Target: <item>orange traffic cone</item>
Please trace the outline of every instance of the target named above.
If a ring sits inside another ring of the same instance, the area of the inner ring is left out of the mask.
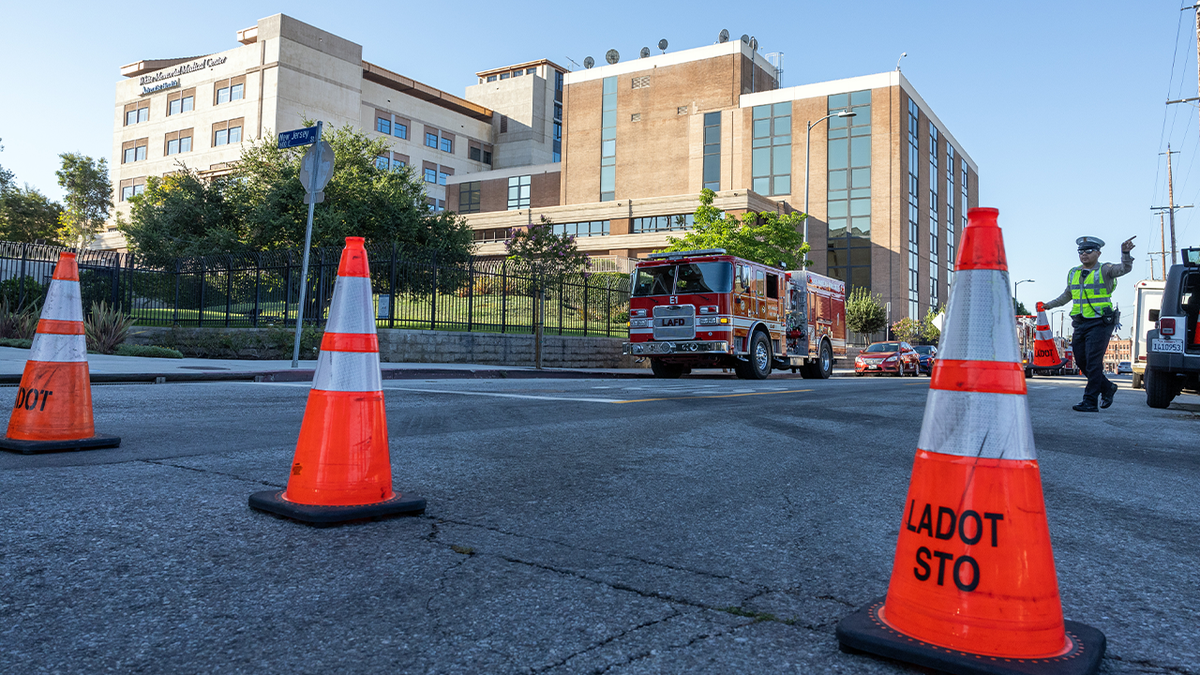
[[[5,438],[0,439],[0,448],[25,454],[113,447],[119,446],[121,439],[115,435],[95,434],[78,268],[75,253],[60,253],[41,313]]]
[[[1034,346],[1034,360],[1033,365],[1038,368],[1055,368],[1062,365],[1063,360],[1059,353],[1044,307],[1044,303],[1038,301]]]
[[[250,495],[250,507],[313,524],[327,524],[424,512],[426,500],[393,492],[384,401],[367,254],[361,237],[347,237],[341,260],[326,327],[286,490],[264,491]]]
[[[839,622],[836,635],[843,646],[954,673],[1095,673],[1107,646],[1104,635],[1094,628],[1063,619],[1017,340],[1012,325],[1007,265],[995,208],[970,209],[928,397],[887,596]]]

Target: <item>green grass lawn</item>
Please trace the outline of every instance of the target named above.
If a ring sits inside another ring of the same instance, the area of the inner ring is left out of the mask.
[[[526,296],[477,295],[470,300],[450,294],[437,294],[436,320],[431,322],[434,300],[428,297],[397,296],[393,319],[381,318],[376,321],[379,328],[435,329],[440,330],[490,332],[532,332],[534,298]],[[607,305],[589,306],[586,334],[582,307],[563,306],[560,316],[558,299],[548,298],[545,303],[544,331],[549,334],[605,336],[627,336],[627,326],[623,315],[616,316],[620,320],[605,321]],[[202,325],[198,309],[139,308],[132,312],[138,326],[170,326],[176,323],[187,328],[199,325],[215,327],[226,325],[226,304],[206,306]],[[232,327],[253,327],[254,303],[234,303],[229,306],[228,325]],[[283,323],[284,302],[264,302],[259,304],[258,326]],[[298,303],[289,303],[286,308],[289,322],[295,318]],[[626,304],[612,306],[615,315],[626,310]],[[377,312],[379,296],[375,296]]]

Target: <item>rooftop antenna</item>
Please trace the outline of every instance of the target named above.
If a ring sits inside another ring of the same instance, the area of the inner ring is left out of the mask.
[[[749,45],[750,41],[750,36],[747,34],[743,34],[740,39],[743,44]]]
[[[640,49],[639,57],[644,59],[650,56],[650,50],[647,46]]]
[[[896,68],[896,72],[901,72],[900,61],[907,56],[907,52],[903,52],[900,56],[897,61]]]
[[[664,53],[668,46],[668,41],[664,38],[659,40],[657,46],[660,50],[660,51]]]
[[[751,36],[750,40],[749,45],[752,51],[757,51],[758,47],[758,42],[755,37]]]
[[[577,69],[581,67],[580,65],[568,56],[567,55],[566,59],[572,63],[575,67]]]
[[[595,62],[592,56],[587,56],[584,60],[584,69],[591,69],[594,65]]]
[[[726,29],[722,29],[719,34],[718,39],[718,43],[724,43],[728,42],[729,38],[729,31]]]
[[[618,63],[620,59],[618,51],[614,49],[609,49],[606,53],[605,57],[608,64],[612,65]]]

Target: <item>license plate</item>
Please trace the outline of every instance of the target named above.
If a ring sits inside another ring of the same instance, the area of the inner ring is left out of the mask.
[[[879,368],[879,366],[875,365],[870,365],[866,368],[874,370]]]
[[[1184,348],[1183,343],[1179,341],[1154,339],[1152,342],[1152,350],[1157,352],[1174,353],[1184,353]]]

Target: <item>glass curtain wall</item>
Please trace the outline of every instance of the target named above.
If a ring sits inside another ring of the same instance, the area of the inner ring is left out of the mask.
[[[871,288],[871,92],[867,90],[829,96],[827,103],[829,114],[848,109],[857,114],[853,117],[831,117],[828,121],[828,175],[827,208],[828,212],[827,269],[830,276],[846,281],[849,287]]]
[[[909,180],[908,203],[908,244],[909,260],[908,301],[909,317],[915,319],[919,318],[919,252],[918,246],[919,230],[919,181],[918,177],[919,157],[918,143],[919,125],[919,109],[915,102],[909,99],[908,132],[908,175]]]
[[[603,78],[601,154],[600,181],[600,201],[615,201],[615,143],[617,99],[617,76]]]
[[[939,303],[939,247],[940,237],[938,180],[939,176],[939,131],[930,123],[929,128],[929,279],[929,308],[936,308]],[[920,317],[911,317],[915,319]]]
[[[768,105],[756,106],[752,108],[753,123],[752,146],[752,189],[757,193],[763,195],[791,195],[791,101]]]
[[[704,144],[703,167],[703,187],[716,191],[720,191],[720,158],[721,112],[704,113]]]
[[[958,197],[955,187],[955,152],[953,146],[947,141],[946,168],[946,204],[947,208],[946,229],[946,253],[947,287],[952,283],[956,252],[955,247],[956,236],[955,229],[956,224],[955,211],[955,204]]]

